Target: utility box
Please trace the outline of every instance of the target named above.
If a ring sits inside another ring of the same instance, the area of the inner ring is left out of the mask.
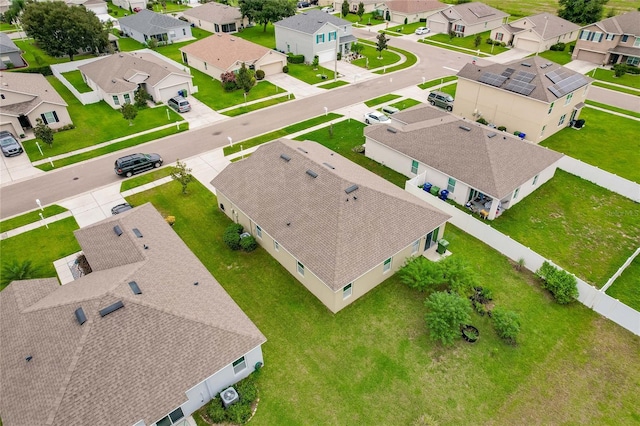
[[[449,243],[448,241],[444,239],[440,239],[438,242],[437,253],[444,255],[447,250]]]

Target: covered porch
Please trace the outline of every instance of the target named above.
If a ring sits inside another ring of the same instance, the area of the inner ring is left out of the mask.
[[[510,200],[511,196],[501,200],[486,194],[484,194],[476,189],[470,188],[469,193],[468,200],[465,204],[465,207],[475,214],[478,214],[479,217],[486,220],[493,220],[500,216],[507,206]]]

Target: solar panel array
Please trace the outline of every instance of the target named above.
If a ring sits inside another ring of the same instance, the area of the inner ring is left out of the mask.
[[[499,87],[506,81],[507,77],[502,75],[496,74],[489,72],[484,72],[477,81],[484,83],[497,87]]]
[[[522,95],[526,96],[530,95],[533,90],[534,90],[536,86],[527,82],[523,81],[516,80],[512,80],[506,85],[505,89]]]
[[[544,75],[548,78],[555,84],[569,77],[572,73],[573,72],[567,69],[559,68],[557,69],[549,72]]]
[[[512,78],[512,80],[523,81],[521,82],[529,83],[535,78],[535,74],[533,73],[528,72],[524,71],[518,71]]]
[[[558,82],[548,88],[555,96],[559,98],[587,84],[587,81],[583,75],[579,74],[575,74]]]
[[[506,77],[510,77],[516,70],[512,68],[506,68],[505,71],[502,72],[501,75]]]

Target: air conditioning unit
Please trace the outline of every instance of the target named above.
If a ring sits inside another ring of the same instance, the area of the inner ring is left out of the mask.
[[[237,392],[233,387],[229,387],[221,392],[220,395],[222,402],[224,407],[227,408],[231,405],[239,401],[239,396]]]

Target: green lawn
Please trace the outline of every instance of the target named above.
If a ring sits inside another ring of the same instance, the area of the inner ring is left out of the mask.
[[[423,90],[438,85],[452,81],[457,81],[457,76],[448,76],[438,79],[436,79],[428,81],[422,84],[419,84],[418,87]]]
[[[457,83],[453,84],[447,85],[438,89],[438,91],[440,91],[448,94],[455,98],[455,94],[457,87]]]
[[[640,240],[640,215],[629,214],[638,211],[638,204],[630,200],[568,173],[558,169],[553,179],[543,185],[525,199],[506,211],[497,220],[490,222],[492,226],[600,289],[607,281],[636,249]]]
[[[86,105],[82,105],[61,82],[52,76],[47,77],[47,79],[68,104],[68,110],[76,129],[55,133],[52,148],[40,143],[45,156],[41,156],[35,144],[35,140],[26,141],[22,144],[32,161],[57,155],[129,135],[177,121],[182,121],[182,117],[167,108],[149,108],[140,110],[131,127],[119,111],[112,108],[104,102]],[[170,120],[166,118],[169,110]]]
[[[8,33],[13,32],[17,30],[17,28],[15,25],[6,23],[4,22],[0,22],[0,31]]]
[[[630,180],[640,183],[640,141],[638,137],[638,122],[633,120],[589,108],[584,108],[579,117],[586,120],[585,126],[580,130],[565,128],[540,143],[545,146]]]
[[[373,13],[370,12],[363,14],[362,19],[355,13],[348,13],[346,17],[342,17],[341,13],[334,16],[339,16],[339,17],[355,24],[359,24],[365,26],[369,23],[372,25],[376,25],[386,22],[381,19],[375,19]],[[341,12],[341,8],[335,10],[338,12]]]
[[[413,54],[411,52],[393,47],[390,47],[389,50],[403,55],[405,56],[405,61],[397,65],[392,66],[373,72],[376,74],[381,74],[388,73],[408,68],[412,66],[417,63],[417,57]]]
[[[351,61],[351,64],[367,69],[376,69],[384,66],[389,68],[394,64],[400,61],[400,56],[391,50],[389,49],[383,50],[380,59],[380,52],[377,51],[374,46],[364,43],[360,43],[364,48],[361,54],[365,57]]]
[[[634,260],[623,272],[606,291],[607,294],[617,299],[636,310],[640,312],[640,255],[634,259]]]
[[[196,39],[182,42],[173,43],[156,47],[154,50],[162,55],[167,57],[180,64],[183,64],[182,58],[182,54],[179,50],[180,48],[188,45],[196,41],[207,37],[213,34],[200,28],[191,28],[192,32],[192,36]]]
[[[421,102],[411,98],[406,98],[394,103],[389,104],[391,105],[390,106],[397,108],[401,110],[407,109],[416,105],[421,104]]]
[[[244,39],[271,49],[275,49],[276,45],[275,38],[275,30],[272,23],[267,24],[266,31],[262,25],[257,25],[253,27],[245,28],[241,31],[235,34],[237,36]]]
[[[640,91],[628,87],[622,86],[618,86],[608,83],[600,81],[593,81],[591,86],[596,86],[623,93],[628,94],[635,96],[640,96]]]
[[[518,18],[528,16],[535,13],[546,12],[556,15],[558,10],[558,2],[554,0],[488,0],[483,3],[513,15],[508,19],[511,22]],[[612,9],[617,15],[627,11],[636,10],[634,3],[626,0],[609,0],[605,6],[605,13]],[[443,3],[456,4],[455,0],[445,0]]]
[[[259,102],[245,106],[241,106],[233,109],[224,111],[222,114],[232,117],[240,115],[281,103],[286,102],[290,100],[294,100],[296,96],[290,95],[283,95],[278,97],[269,99]]]
[[[265,366],[259,379],[260,405],[251,423],[258,426],[275,424],[302,425],[320,424],[409,425],[426,413],[442,425],[475,424],[632,424],[640,418],[637,396],[640,368],[637,355],[640,350],[640,339],[578,303],[567,306],[557,305],[539,286],[532,274],[516,272],[510,262],[490,248],[449,225],[445,233],[455,256],[464,257],[476,267],[482,282],[492,289],[496,304],[517,312],[522,323],[518,347],[508,346],[497,339],[487,318],[473,314],[472,323],[480,329],[481,338],[474,346],[460,341],[451,348],[444,348],[428,339],[424,319],[424,295],[411,290],[392,277],[338,314],[332,314],[293,277],[261,248],[249,254],[227,250],[222,241],[222,232],[231,221],[217,209],[215,197],[198,182],[191,183],[189,196],[182,196],[176,181],[128,198],[135,206],[150,200],[164,214],[177,216],[174,229],[269,340],[263,347]],[[355,368],[346,368],[345,360]]]
[[[560,65],[564,65],[572,60],[571,55],[567,46],[564,51],[552,51],[550,50],[538,53],[538,56],[549,60]]]
[[[472,35],[465,37],[456,37],[450,38],[449,34],[434,34],[431,36],[424,39],[424,42],[431,44],[432,41],[443,43],[454,47],[468,49],[473,52],[466,52],[470,54],[479,50],[484,53],[496,55],[509,50],[508,48],[495,45],[490,45],[485,42],[490,37],[490,31],[485,31],[487,32],[480,33],[481,41],[480,45],[476,47],[475,44],[476,35]]]
[[[331,89],[349,84],[348,82],[341,80],[336,80],[338,81],[333,81],[330,83],[325,84],[317,85],[318,88],[327,89]]]
[[[23,51],[22,56],[29,65],[29,67],[38,67],[60,63],[64,63],[69,62],[69,56],[59,57],[59,58],[50,56],[37,46],[33,39],[27,39],[25,40],[14,40],[14,43]],[[80,55],[74,56],[74,61],[95,57],[95,55],[88,54],[84,55]]]
[[[634,117],[639,118],[640,118],[640,113],[638,112],[628,110],[620,108],[606,104],[604,104],[593,101],[587,99],[585,102],[588,105],[590,105],[601,108],[606,109],[610,111],[616,112]]]
[[[10,219],[0,221],[0,233],[6,232],[9,230],[15,229],[41,220],[39,213],[42,213],[45,218],[47,218],[67,211],[67,209],[57,205],[53,205],[44,207],[44,212],[38,209]]]
[[[397,99],[401,97],[400,95],[392,94],[389,94],[368,100],[364,102],[366,106],[371,107],[384,103],[387,103],[393,100]]]
[[[118,44],[120,51],[126,52],[144,49],[145,47],[144,45],[132,38],[125,36],[120,36],[118,29],[113,30],[114,35],[118,36]]]
[[[294,64],[288,63],[289,75],[309,84],[315,84],[325,82],[334,79],[334,71],[320,66],[315,69],[312,65],[300,64]],[[322,76],[326,76],[323,80]]]
[[[14,261],[22,262],[27,260],[31,261],[33,266],[38,269],[38,273],[32,278],[43,278],[57,276],[52,262],[81,250],[72,232],[79,227],[73,217],[50,223],[48,229],[44,226],[22,234],[0,241],[0,250],[2,254],[1,265],[9,264]],[[0,267],[0,277],[4,271]]]
[[[80,93],[85,93],[93,91],[86,83],[82,77],[82,73],[78,70],[62,73],[63,77],[69,81],[76,90]]]
[[[120,189],[120,192],[123,192],[133,188],[141,186],[161,179],[170,175],[172,171],[172,167],[164,167],[159,169],[155,169],[148,172],[122,181]]]
[[[588,76],[604,82],[615,83],[613,84],[623,85],[632,88],[640,90],[640,74],[625,74],[620,77],[615,77],[613,70],[600,68],[596,68],[594,73],[593,71],[588,73]],[[635,92],[639,95],[640,93]]]
[[[426,26],[426,22],[415,22],[413,23],[409,23],[405,25],[398,25],[390,27],[388,29],[381,31],[387,34],[396,35],[400,35],[413,34],[417,28]]]

